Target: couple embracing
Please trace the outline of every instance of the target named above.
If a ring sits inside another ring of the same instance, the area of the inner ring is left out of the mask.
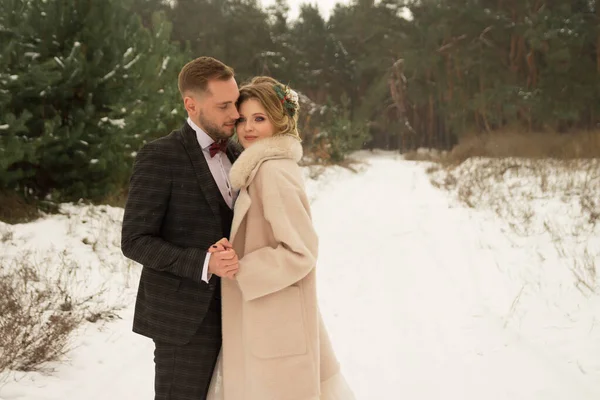
[[[318,242],[299,164],[303,151],[297,126],[299,107],[297,94],[271,77],[257,77],[238,88],[232,68],[211,57],[200,57],[185,65],[179,75],[178,85],[188,117],[182,128],[145,145],[136,156],[122,228],[122,250],[125,256],[143,265],[135,308],[133,331],[154,340],[155,400],[354,400],[354,395],[342,375],[319,311],[316,287]],[[230,139],[235,131],[238,141]]]

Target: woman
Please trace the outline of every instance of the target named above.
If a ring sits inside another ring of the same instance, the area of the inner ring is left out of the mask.
[[[222,379],[213,377],[212,397],[231,400],[350,400],[355,398],[343,377],[321,318],[317,302],[315,266],[317,262],[318,239],[312,223],[309,202],[305,192],[302,173],[298,163],[303,155],[297,125],[299,104],[296,93],[270,77],[257,77],[241,88],[237,105],[240,116],[237,126],[238,139],[245,150],[232,167],[230,174],[231,185],[240,192],[235,205],[230,243],[225,239],[216,244],[218,252],[232,245],[239,258],[239,271],[233,280],[222,279],[223,346],[221,359]],[[222,387],[221,396],[214,396]]]

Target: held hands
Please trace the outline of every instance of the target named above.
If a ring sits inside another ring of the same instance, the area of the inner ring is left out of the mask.
[[[209,273],[214,274],[222,278],[234,279],[239,269],[239,264],[237,255],[230,242],[224,237],[208,249],[208,251],[211,255],[208,266]]]

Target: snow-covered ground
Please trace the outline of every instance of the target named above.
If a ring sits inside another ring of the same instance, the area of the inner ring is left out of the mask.
[[[528,232],[515,230],[515,222],[492,207],[463,205],[457,184],[448,191],[432,185],[424,163],[411,162],[389,153],[360,153],[363,164],[356,174],[340,168],[327,168],[315,179],[306,179],[321,242],[318,268],[321,308],[345,374],[361,400],[432,399],[590,400],[600,398],[600,282],[590,266],[600,265],[600,228],[591,222],[584,226],[572,203],[557,200],[558,195],[548,189],[542,197],[515,196],[515,181],[528,186],[528,176],[511,176],[508,193],[533,211]],[[131,319],[139,268],[122,257],[119,247],[121,209],[106,207],[64,206],[65,214],[22,225],[10,226],[0,224],[0,249],[5,260],[34,258],[54,277],[66,271],[78,299],[99,293],[88,301],[93,312],[114,308],[120,319],[83,324],[73,336],[72,349],[61,363],[50,363],[51,373],[16,373],[0,377],[5,383],[0,389],[0,399],[55,400],[151,399],[153,395],[152,342],[131,332]],[[538,222],[556,228],[547,230],[536,229]],[[460,180],[468,171],[457,170],[454,177]],[[578,235],[556,235],[577,229]],[[307,177],[315,174],[307,169]]]

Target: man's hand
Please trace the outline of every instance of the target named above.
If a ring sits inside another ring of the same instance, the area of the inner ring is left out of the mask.
[[[214,249],[216,245],[218,249],[220,245],[222,247],[225,249],[232,249],[233,247],[233,246],[229,241],[227,238],[222,238],[222,239],[215,243],[216,244],[212,246]]]
[[[211,257],[209,261],[208,268],[209,273],[214,274],[222,278],[234,279],[239,269],[239,264],[237,255],[229,242],[226,238],[223,238],[209,249],[208,252],[211,253]]]

